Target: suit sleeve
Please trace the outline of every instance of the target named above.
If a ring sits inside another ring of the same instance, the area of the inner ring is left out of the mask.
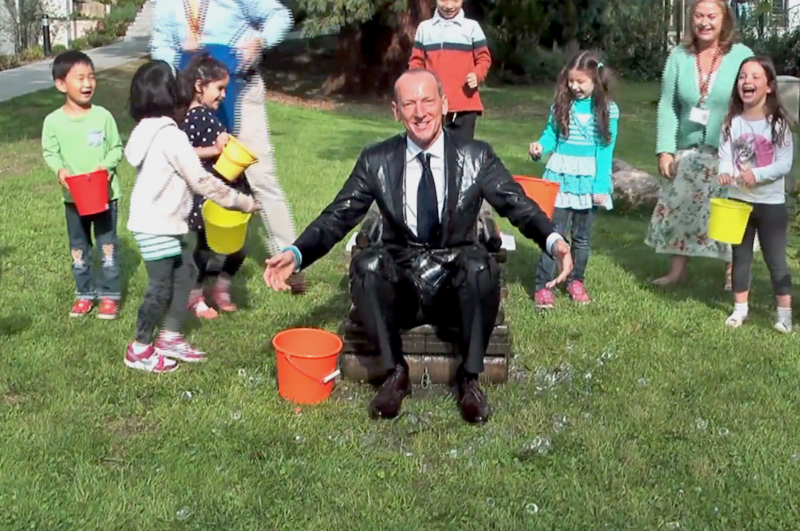
[[[334,199],[322,212],[303,232],[297,239],[294,244],[302,256],[302,269],[306,268],[325,255],[353,229],[362,221],[372,204],[374,196],[369,186],[368,179],[369,165],[366,155],[362,153],[349,177],[340,191]]]
[[[411,54],[408,65],[409,69],[418,68],[425,68],[425,54],[423,40],[423,31],[421,23],[417,28]]]
[[[521,186],[513,180],[511,175],[491,149],[488,146],[479,180],[483,196],[500,215],[506,218],[521,231],[524,236],[532,240],[544,251],[549,253],[548,239],[555,231],[554,227],[549,219],[536,202],[526,196]]]
[[[474,69],[478,82],[481,83],[486,79],[491,65],[491,55],[488,46],[486,37],[482,29],[479,24],[475,23],[472,34],[472,40]]]

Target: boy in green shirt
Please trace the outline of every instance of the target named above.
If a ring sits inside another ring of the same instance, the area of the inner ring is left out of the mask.
[[[102,319],[116,319],[121,295],[120,272],[117,260],[117,222],[120,187],[115,171],[123,155],[123,148],[114,118],[106,109],[90,103],[96,87],[93,63],[87,55],[78,51],[67,51],[56,57],[53,63],[52,72],[56,88],[66,96],[65,104],[47,116],[43,122],[42,141],[44,159],[63,187],[67,226],[76,285],[76,301],[70,313],[72,317],[84,316],[92,310],[95,299],[100,298],[98,317]],[[91,172],[101,169],[107,169],[109,176],[109,209],[104,212],[81,217],[67,188],[68,176]],[[92,226],[97,246],[102,250],[101,260],[102,268],[96,280],[92,273]]]

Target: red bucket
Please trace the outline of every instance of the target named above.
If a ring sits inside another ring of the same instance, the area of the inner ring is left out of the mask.
[[[109,209],[108,186],[109,176],[107,170],[100,170],[93,172],[71,176],[66,179],[68,188],[71,193],[80,216],[87,216],[100,213]]]
[[[521,185],[527,197],[535,201],[548,217],[552,220],[556,200],[559,189],[559,184],[537,178],[515,175],[513,175],[513,180]]]

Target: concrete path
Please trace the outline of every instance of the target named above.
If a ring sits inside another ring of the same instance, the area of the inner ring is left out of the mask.
[[[52,58],[51,59],[0,72],[0,102],[9,100],[16,97],[52,87],[53,83],[51,72]],[[128,39],[106,46],[86,51],[91,58],[97,71],[118,67],[129,62],[139,60],[149,54],[149,37],[138,37]]]

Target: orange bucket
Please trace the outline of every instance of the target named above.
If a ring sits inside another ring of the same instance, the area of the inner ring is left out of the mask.
[[[339,336],[321,329],[307,328],[298,328],[281,331],[274,337],[272,342],[276,351],[278,386],[280,396],[288,400],[301,404],[317,404],[327,399],[332,394],[335,378],[341,373],[337,368],[339,355],[344,345]]]
[[[521,185],[526,196],[535,201],[539,206],[552,221],[556,198],[559,190],[559,184],[548,181],[538,178],[515,175],[512,175],[514,181]]]

